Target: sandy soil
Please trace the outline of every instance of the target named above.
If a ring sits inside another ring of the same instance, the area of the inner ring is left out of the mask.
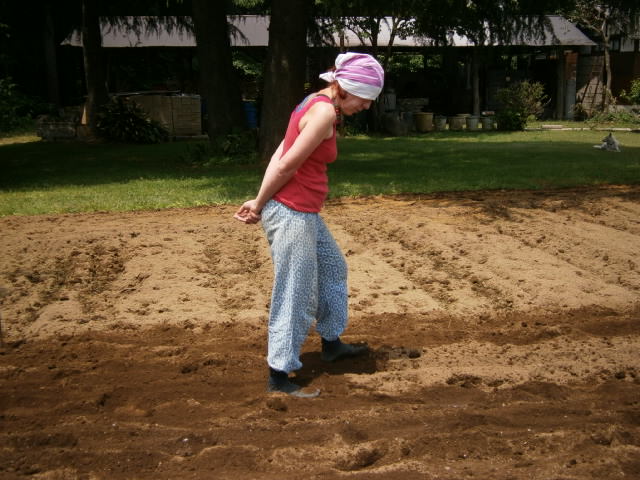
[[[0,243],[2,344],[0,355],[0,477],[50,479],[320,478],[414,479],[640,479],[640,187],[623,187],[555,192],[478,193],[333,201],[323,214],[349,261],[351,322],[344,339],[369,342],[372,353],[358,360],[327,365],[320,362],[318,336],[309,336],[298,381],[323,391],[318,399],[304,400],[265,393],[265,335],[272,274],[268,248],[261,229],[233,221],[231,207],[151,212],[2,218]]]

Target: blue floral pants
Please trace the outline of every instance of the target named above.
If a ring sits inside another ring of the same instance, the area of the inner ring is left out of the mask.
[[[295,211],[274,200],[269,200],[262,212],[262,224],[270,245],[274,269],[274,280],[268,329],[268,363],[271,368],[289,373],[300,368],[300,350],[315,319],[317,332],[327,340],[336,340],[346,328],[348,311],[347,266],[344,258],[334,239],[319,214]]]

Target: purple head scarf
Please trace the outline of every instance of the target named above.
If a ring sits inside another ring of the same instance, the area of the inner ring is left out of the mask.
[[[337,56],[335,63],[336,70],[321,74],[319,77],[328,82],[337,81],[341,88],[355,96],[370,100],[375,100],[381,92],[384,84],[384,70],[376,59],[370,55],[359,53],[348,52]]]

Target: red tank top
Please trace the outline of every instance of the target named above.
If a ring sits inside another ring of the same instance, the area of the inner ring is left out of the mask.
[[[292,209],[303,212],[320,212],[328,192],[327,164],[334,162],[337,156],[336,135],[336,128],[334,123],[332,137],[322,141],[298,169],[294,175],[273,198]],[[332,103],[330,99],[323,95],[306,97],[292,112],[284,140],[283,149],[283,156],[293,144],[300,133],[298,126],[301,119],[311,106],[318,102]]]

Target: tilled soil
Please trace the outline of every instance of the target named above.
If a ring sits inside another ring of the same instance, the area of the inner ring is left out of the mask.
[[[343,339],[371,345],[368,356],[327,365],[320,360],[318,337],[313,332],[305,346],[297,381],[322,393],[317,399],[300,399],[266,393],[266,327],[272,275],[268,246],[261,229],[232,220],[233,206],[151,212],[1,218],[0,458],[0,478],[77,479],[239,478],[494,479],[640,479],[640,188],[634,186],[546,192],[489,192],[331,201],[322,213],[345,254],[350,270],[350,324]]]

